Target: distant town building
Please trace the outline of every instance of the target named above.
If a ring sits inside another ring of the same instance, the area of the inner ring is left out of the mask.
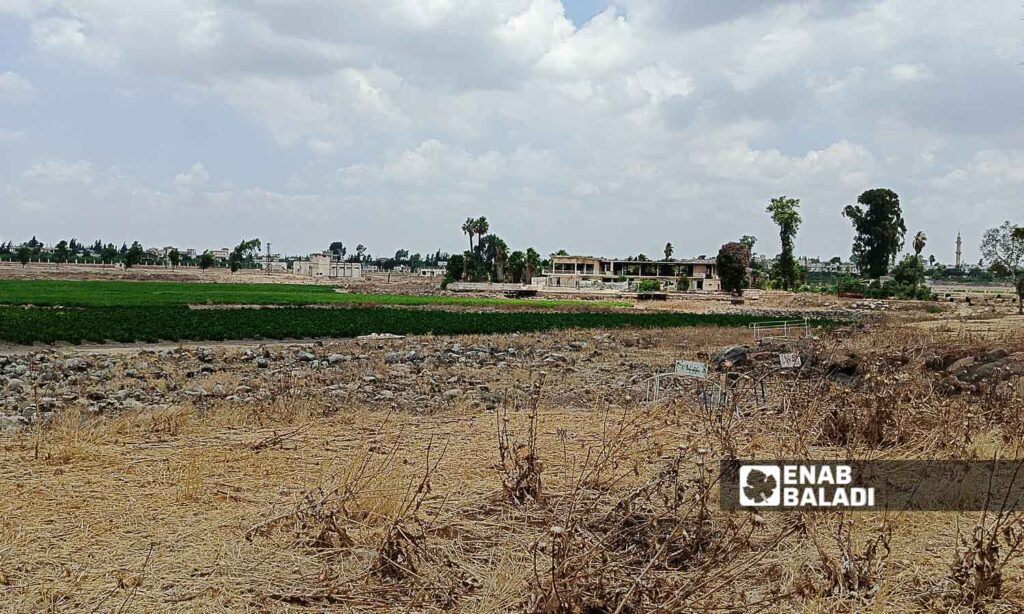
[[[447,273],[445,268],[421,268],[416,271],[418,276],[429,277],[443,276]]]
[[[293,273],[309,277],[344,278],[359,278],[362,274],[362,264],[357,262],[343,262],[329,252],[324,252],[317,254],[311,254],[307,260],[300,260],[293,262],[292,269]]]
[[[816,259],[809,259],[805,257],[801,259],[801,265],[807,269],[808,273],[817,274],[841,274],[848,275],[857,273],[857,266],[849,262],[841,262],[837,263],[831,262],[822,262]]]
[[[281,260],[271,260],[269,263],[265,260],[257,260],[257,264],[260,268],[265,269],[269,268],[272,271],[286,271],[288,268],[288,262]]]
[[[212,256],[216,259],[225,261],[229,258],[230,252],[229,248],[222,248],[218,249],[209,250]]]
[[[686,278],[690,281],[689,289],[715,291],[720,290],[721,286],[716,269],[715,258],[650,261],[611,259],[587,256],[569,255],[565,256],[553,255],[551,259],[551,268],[546,273],[548,286],[563,287],[577,287],[593,285],[597,282],[637,282],[647,280],[653,280],[674,285],[681,276]]]
[[[960,233],[958,232],[956,243],[955,263],[955,267],[957,270],[961,269],[962,261],[962,241]]]

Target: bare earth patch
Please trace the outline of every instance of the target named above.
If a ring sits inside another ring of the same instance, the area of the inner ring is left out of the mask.
[[[15,611],[443,611],[624,612],[657,611],[1020,611],[1023,606],[1020,514],[734,513],[717,509],[716,461],[723,457],[930,458],[1019,457],[1024,434],[1020,377],[1008,374],[1024,351],[1024,340],[1012,334],[954,342],[944,333],[883,322],[788,346],[753,347],[749,329],[560,332],[551,334],[356,340],[294,344],[159,347],[107,353],[38,351],[4,358],[4,410],[35,416],[0,439],[0,609]],[[651,404],[647,379],[681,359],[710,361],[719,349],[740,344],[752,346],[731,370],[756,375],[774,372],[781,350],[805,355],[803,370],[770,378],[767,399],[739,396],[729,411],[708,411],[685,381],[666,386],[662,402]]]

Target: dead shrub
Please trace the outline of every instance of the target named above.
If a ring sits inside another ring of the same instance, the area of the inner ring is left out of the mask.
[[[1008,564],[1019,556],[1024,543],[1024,514],[1005,512],[996,513],[994,520],[986,521],[984,515],[969,535],[959,534],[959,543],[949,572],[937,585],[925,593],[923,605],[951,610],[955,609],[977,612],[987,611],[989,605],[1002,599],[1004,595],[1004,573]]]
[[[798,592],[804,596],[821,596],[845,598],[866,602],[873,599],[879,588],[886,569],[891,550],[890,544],[893,532],[893,522],[884,519],[873,536],[864,541],[862,548],[857,549],[852,533],[854,521],[843,514],[839,519],[831,536],[835,546],[834,550],[826,547],[812,531],[810,535],[819,556],[818,564],[807,567],[806,579],[816,576],[824,580],[823,586],[806,581],[799,587]]]
[[[538,411],[546,373],[541,372],[533,379],[522,409],[526,410],[527,426],[525,441],[515,441],[509,429],[510,421],[507,402],[501,412],[497,414],[497,441],[500,463],[498,468],[501,475],[503,493],[507,500],[518,505],[524,504],[530,501],[540,501],[542,494],[542,480],[543,465],[538,456],[537,431]],[[516,410],[520,409],[517,399],[513,404]]]

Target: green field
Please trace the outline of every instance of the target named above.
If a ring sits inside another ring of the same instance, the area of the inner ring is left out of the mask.
[[[0,307],[0,340],[20,344],[64,342],[145,341],[268,339],[331,337],[350,337],[373,333],[416,334],[481,334],[523,332],[576,328],[657,328],[695,326],[742,326],[772,318],[738,315],[711,314],[600,312],[483,312],[424,310],[387,307],[354,307],[347,309],[323,309],[296,307],[265,309],[221,309],[195,310],[180,306],[128,306],[79,308]]]
[[[619,301],[596,301],[486,298],[339,293],[327,286],[279,284],[233,284],[139,281],[0,280],[0,304],[75,307],[132,306],[233,305],[377,305],[420,306],[433,305],[479,307],[502,306],[522,306],[540,308],[556,308],[570,306],[605,307],[629,307],[630,303]]]
[[[738,326],[778,318],[719,314],[639,313],[609,309],[630,304],[608,301],[545,300],[389,295],[341,294],[326,286],[269,284],[205,284],[168,282],[0,280],[0,342],[23,344],[65,342],[134,342],[351,337],[373,333],[458,335],[523,332],[577,328],[658,328],[692,326]],[[254,305],[266,308],[230,308],[192,309],[189,305]],[[481,312],[473,307],[517,306],[523,309]],[[436,305],[467,307],[463,310],[419,309]]]

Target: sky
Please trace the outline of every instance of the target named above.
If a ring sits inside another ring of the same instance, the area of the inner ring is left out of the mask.
[[[462,220],[483,215],[512,248],[610,256],[657,255],[671,241],[677,257],[716,253],[721,244],[747,234],[759,237],[755,252],[776,254],[780,240],[764,208],[773,196],[801,199],[800,255],[849,257],[853,231],[840,211],[866,189],[885,186],[899,193],[909,236],[921,229],[930,238],[924,253],[951,263],[957,231],[963,233],[965,258],[976,262],[982,231],[1007,219],[1024,224],[1024,9],[1018,0],[810,0],[346,0],[0,0],[0,240],[141,241],[145,246],[224,247],[255,236],[286,254],[310,253],[337,241],[366,245],[373,255],[466,249]]]

